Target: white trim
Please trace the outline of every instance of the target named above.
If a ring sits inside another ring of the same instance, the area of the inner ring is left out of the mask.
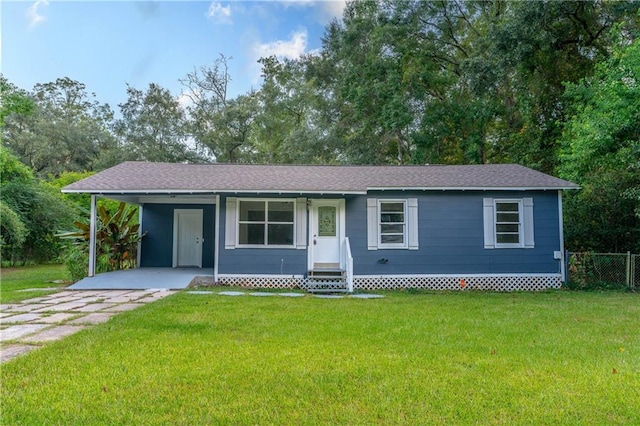
[[[216,203],[216,197],[220,197],[217,195],[214,197],[195,197],[197,198],[189,197],[173,197],[169,196],[163,197],[158,197],[154,196],[150,197],[143,196],[138,199],[145,204],[195,204],[212,205]]]
[[[195,190],[173,189],[155,189],[149,190],[145,189],[127,190],[106,190],[106,191],[87,189],[62,189],[61,192],[66,193],[92,193],[98,195],[139,194],[137,195],[158,194],[162,194],[166,195],[175,194],[284,194],[324,194],[333,195],[356,194],[366,194],[370,191],[446,191],[450,190],[463,191],[531,191],[564,190],[577,190],[581,188],[577,186],[536,187],[492,187],[484,186],[472,187],[474,186],[464,187],[447,186],[437,187],[368,187],[364,190],[341,190],[337,191],[294,189],[296,190],[258,190],[236,189],[217,189]]]
[[[495,249],[495,230],[494,205],[493,198],[483,198],[483,216],[484,238],[484,249]]]
[[[295,242],[296,248],[302,250],[307,248],[307,198],[299,197],[297,200],[295,210]]]
[[[377,198],[367,198],[367,246],[368,250],[378,250],[378,229],[377,225],[379,220],[378,217],[378,209]]]
[[[463,191],[536,191],[559,190],[576,190],[581,188],[578,186],[554,187],[449,187],[443,186],[445,187],[367,187],[367,191],[446,191],[450,190]]]
[[[90,197],[90,223],[89,248],[88,271],[88,277],[92,277],[95,275],[96,255],[96,237],[97,225],[96,202],[96,195],[92,194]]]
[[[258,190],[236,189],[196,190],[182,190],[168,189],[158,190],[160,189],[148,190],[143,189],[135,190],[112,190],[106,191],[86,189],[84,190],[64,189],[60,192],[67,193],[86,193],[106,196],[111,195],[133,194],[138,195],[161,194],[166,195],[177,194],[175,195],[192,194],[253,194],[262,195],[285,194],[297,194],[334,195],[357,194],[366,194],[368,190],[305,190],[301,189],[291,190]]]
[[[419,250],[419,223],[418,219],[419,209],[418,198],[407,198],[407,230],[408,250]]]
[[[368,278],[389,278],[393,277],[400,278],[453,278],[451,277],[460,278],[480,278],[503,277],[557,277],[561,275],[558,273],[494,273],[490,274],[390,274],[368,275],[354,275],[353,278],[367,279]]]
[[[214,283],[218,280],[219,261],[220,241],[220,195],[216,195],[215,198],[214,231],[214,265],[213,269]]]
[[[236,243],[236,232],[237,228],[236,223],[236,197],[226,197],[225,220],[225,243],[224,248],[228,250],[229,249],[235,249]]]
[[[523,217],[521,221],[523,226],[523,242],[524,248],[535,248],[534,227],[534,216],[533,212],[534,204],[532,197],[524,197],[523,200],[522,209]]]
[[[562,195],[562,191],[558,189],[558,200],[559,222],[559,230],[560,254],[561,252],[560,259],[560,265],[561,277],[562,281],[566,283],[566,276],[565,253],[564,239],[563,226],[563,216]]]
[[[304,275],[296,274],[228,274],[218,274],[218,278],[264,278],[268,279],[285,278],[301,279],[304,278]]]

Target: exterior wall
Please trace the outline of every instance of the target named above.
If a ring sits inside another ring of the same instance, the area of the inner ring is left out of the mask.
[[[455,274],[560,274],[560,261],[554,259],[554,251],[560,250],[557,191],[458,191],[454,192],[436,191],[420,192],[398,191],[384,191],[347,199],[347,221],[346,226],[354,261],[354,275]],[[370,197],[396,199],[418,197],[419,250],[391,249],[367,250],[366,200]],[[534,198],[534,224],[535,248],[484,249],[483,198],[522,198],[526,196]],[[387,259],[387,263],[380,263],[379,259]]]
[[[173,248],[174,209],[203,209],[203,215],[203,268],[212,268],[214,261],[214,233],[215,205],[185,204],[143,204],[142,230],[147,233],[142,239],[140,263],[141,267],[172,267]]]
[[[226,196],[220,196],[220,232],[219,261],[218,270],[219,274],[234,274],[285,275],[289,277],[296,275],[305,275],[307,271],[307,250],[292,248],[243,248],[225,249],[224,243],[226,220]],[[239,198],[293,198],[290,196],[284,196],[280,197],[260,194],[233,195]]]

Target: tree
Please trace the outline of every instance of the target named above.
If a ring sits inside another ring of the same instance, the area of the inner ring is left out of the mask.
[[[190,130],[199,147],[207,151],[211,157],[220,162],[233,162],[245,161],[247,154],[252,152],[250,141],[250,134],[257,107],[255,95],[252,91],[231,100],[228,95],[228,86],[231,80],[228,63],[230,59],[221,54],[209,67],[204,66],[189,73],[184,79],[180,80],[186,89],[185,95],[190,99],[191,103],[187,108],[189,115]]]
[[[17,114],[28,115],[33,111],[35,104],[26,91],[20,89],[11,83],[0,73],[0,129],[4,128],[5,118],[12,114]]]
[[[44,177],[50,174],[56,175],[66,170],[80,171],[93,169],[94,163],[99,156],[116,149],[115,140],[108,130],[113,117],[112,112],[108,105],[98,103],[95,99],[95,94],[88,95],[84,84],[67,78],[60,78],[53,82],[35,85],[32,95],[35,107],[28,114],[20,113],[13,114],[7,118],[5,129],[5,144],[13,150],[25,164],[29,165],[38,176]]]
[[[73,218],[73,212],[71,207],[64,201],[59,192],[44,185],[33,176],[32,172],[4,147],[0,147],[0,162],[2,178],[2,190],[0,194],[0,201],[3,211],[2,223],[4,240],[7,245],[3,247],[1,255],[3,260],[9,260],[13,263],[32,261],[48,261],[54,259],[60,254],[61,246],[54,234],[60,229],[68,228]]]
[[[121,139],[120,146],[125,153],[126,159],[133,160],[164,162],[196,162],[200,159],[190,146],[186,124],[185,112],[178,101],[171,94],[168,90],[152,82],[145,92],[129,86],[127,88],[128,100],[119,106],[123,117],[116,121],[115,128],[117,136]]]
[[[597,66],[594,75],[575,84],[568,84],[566,98],[571,104],[573,113],[564,126],[562,145],[560,172],[562,176],[581,185],[582,190],[568,197],[566,205],[568,246],[574,250],[594,250],[612,252],[632,250],[640,251],[640,218],[634,213],[640,211],[640,200],[637,195],[640,190],[640,40],[636,34],[630,37],[619,31],[619,39],[610,58]]]

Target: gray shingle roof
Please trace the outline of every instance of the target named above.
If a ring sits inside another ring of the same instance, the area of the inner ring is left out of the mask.
[[[578,189],[576,184],[515,164],[473,165],[369,166],[276,165],[216,164],[190,164],[135,162],[125,162],[63,188],[63,192],[110,193],[258,192],[309,193],[362,193],[374,189]]]

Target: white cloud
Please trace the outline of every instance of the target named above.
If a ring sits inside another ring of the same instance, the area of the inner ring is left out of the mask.
[[[272,56],[275,56],[281,59],[285,58],[296,59],[306,52],[308,34],[305,28],[296,32],[292,33],[290,40],[279,40],[267,43],[256,43],[253,47],[253,51],[257,58]]]
[[[45,7],[49,5],[49,0],[36,0],[31,6],[26,9],[25,15],[29,23],[29,27],[32,28],[44,22],[47,19],[41,14],[40,14],[38,9],[41,7]]]
[[[326,24],[335,18],[341,18],[346,5],[347,0],[280,0],[280,2],[285,8],[292,7],[303,7],[316,8],[319,21]]]
[[[331,0],[327,1],[322,1],[322,8],[324,12],[330,20],[334,18],[341,18],[345,9],[347,0]]]
[[[232,24],[233,22],[231,16],[232,16],[231,5],[223,6],[221,2],[217,2],[213,1],[210,5],[208,10],[206,14],[207,17],[216,23],[223,24]]]

